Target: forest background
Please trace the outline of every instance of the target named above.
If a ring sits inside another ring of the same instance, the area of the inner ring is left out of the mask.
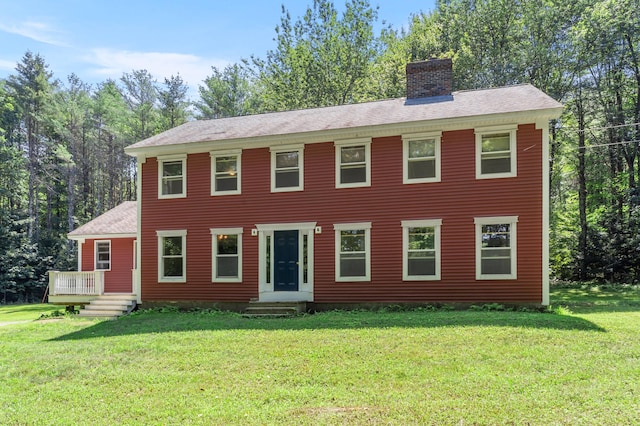
[[[8,78],[0,80],[0,303],[40,301],[47,285],[47,270],[73,270],[77,262],[75,245],[65,234],[125,200],[136,199],[136,161],[124,154],[124,147],[190,120],[215,118],[395,98],[405,95],[405,64],[434,57],[451,57],[454,65],[454,90],[460,90],[531,83],[565,105],[563,116],[550,124],[551,268],[553,278],[560,280],[594,280],[621,283],[640,280],[640,7],[639,0],[438,0],[434,11],[409,16],[406,28],[374,30],[379,11],[366,0],[348,0],[340,9],[327,0],[314,0],[304,15],[293,19],[284,7],[275,31],[276,48],[220,69],[214,68],[198,88],[198,99],[189,99],[189,89],[180,76],[154,76],[143,68],[91,86],[75,75],[57,77],[40,54],[27,51]]]

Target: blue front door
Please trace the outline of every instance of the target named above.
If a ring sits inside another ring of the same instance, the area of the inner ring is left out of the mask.
[[[299,241],[298,237],[299,233],[296,229],[292,231],[274,231],[274,291],[298,291],[299,287],[299,258],[298,253]]]

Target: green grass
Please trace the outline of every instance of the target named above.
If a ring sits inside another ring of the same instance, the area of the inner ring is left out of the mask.
[[[519,424],[613,425],[636,424],[640,416],[640,311],[635,289],[604,298],[575,287],[553,289],[553,299],[569,307],[552,313],[489,311],[472,311],[330,312],[287,319],[255,320],[224,312],[144,312],[114,321],[92,321],[70,318],[0,326],[0,425],[151,424],[314,424]]]
[[[0,305],[0,324],[9,322],[26,321],[35,320],[39,318],[43,315],[50,315],[55,312],[64,311],[64,307],[46,304],[29,304],[27,305]]]

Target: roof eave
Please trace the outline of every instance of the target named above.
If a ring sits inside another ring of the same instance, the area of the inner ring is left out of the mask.
[[[67,234],[67,238],[71,240],[99,239],[103,239],[126,238],[136,238],[138,233],[117,233],[85,234],[77,234],[71,233]]]
[[[430,119],[417,121],[389,123],[366,126],[293,133],[230,139],[184,142],[167,145],[151,146],[132,148],[125,148],[125,153],[134,157],[154,157],[160,155],[180,153],[197,153],[241,147],[246,148],[254,148],[267,147],[297,143],[316,143],[363,137],[386,137],[419,132],[460,130],[489,125],[537,123],[546,120],[557,119],[561,114],[564,106],[560,106],[540,109],[477,115],[449,118]]]

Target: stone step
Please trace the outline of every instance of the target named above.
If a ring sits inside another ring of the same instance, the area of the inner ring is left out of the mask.
[[[123,315],[123,312],[118,310],[87,310],[83,309],[77,314],[81,317],[117,317]]]
[[[250,314],[267,314],[274,315],[272,314],[290,315],[294,315],[300,313],[296,307],[266,307],[250,306],[245,309],[245,313]]]
[[[249,313],[244,313],[243,312],[242,317],[247,318],[283,318],[292,317],[295,315],[291,314],[277,314],[263,313],[259,314]]]
[[[105,319],[115,319],[123,315],[130,313],[136,306],[136,295],[120,294],[110,294],[108,295],[103,295],[96,299],[92,300],[89,304],[84,306],[79,312],[79,316],[84,317],[89,317]]]
[[[114,304],[102,304],[98,305],[91,304],[84,306],[83,310],[94,311],[108,310],[119,311],[126,313],[131,309],[132,309],[132,305]]]
[[[119,305],[128,307],[131,306],[135,305],[135,301],[131,300],[109,299],[106,300],[102,299],[98,299],[91,301],[91,305],[99,306],[106,305]]]
[[[111,299],[120,300],[129,300],[133,301],[137,300],[137,296],[134,294],[123,294],[114,293],[110,294],[106,294],[99,296],[99,298],[94,300],[107,300]]]
[[[306,312],[306,303],[302,302],[263,302],[251,301],[249,305],[245,310],[243,316],[247,318],[267,318],[290,317]]]

